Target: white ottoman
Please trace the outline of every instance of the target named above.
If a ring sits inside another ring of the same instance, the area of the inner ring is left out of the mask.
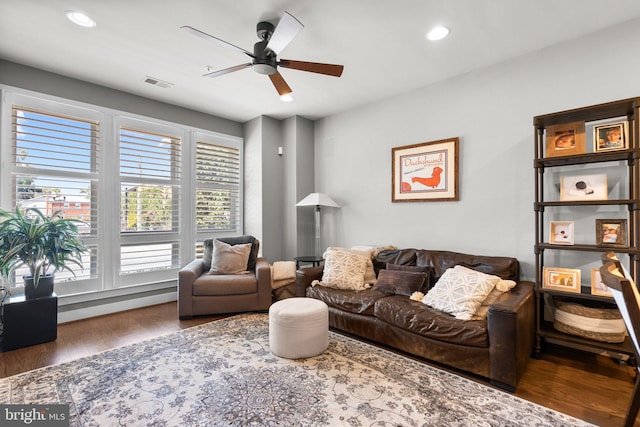
[[[328,306],[323,302],[313,298],[300,297],[284,299],[275,303],[269,308],[269,342],[271,352],[277,356],[290,359],[306,358],[318,355],[325,351],[328,346]]]

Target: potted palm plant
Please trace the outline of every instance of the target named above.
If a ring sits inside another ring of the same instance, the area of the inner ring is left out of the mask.
[[[75,276],[75,272],[70,268],[72,264],[82,267],[81,255],[87,251],[80,237],[78,226],[82,221],[74,219],[65,219],[59,210],[49,216],[44,214],[38,208],[28,208],[23,211],[18,206],[13,213],[0,209],[0,276],[10,279],[18,267],[25,266],[29,269],[30,275],[23,276],[25,287],[25,298],[30,299],[49,296],[53,293],[54,273],[58,271],[67,270]]]

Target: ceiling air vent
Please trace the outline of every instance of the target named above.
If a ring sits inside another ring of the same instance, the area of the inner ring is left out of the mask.
[[[163,88],[169,88],[174,85],[173,84],[153,77],[147,76],[146,76],[144,80],[145,83],[147,83]]]

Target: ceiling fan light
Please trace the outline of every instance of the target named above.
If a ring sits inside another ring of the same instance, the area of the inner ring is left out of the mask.
[[[258,63],[254,63],[252,67],[254,71],[255,71],[260,74],[266,75],[270,75],[275,74],[277,70],[274,66],[270,64]]]
[[[280,96],[280,100],[283,102],[292,102],[294,99],[291,93],[289,93]]]
[[[426,36],[428,40],[433,41],[441,40],[442,39],[446,37],[450,32],[450,31],[447,27],[441,26],[436,26],[429,31]]]
[[[68,19],[75,24],[84,27],[90,28],[96,26],[96,22],[91,18],[85,14],[77,11],[68,10],[64,13]]]

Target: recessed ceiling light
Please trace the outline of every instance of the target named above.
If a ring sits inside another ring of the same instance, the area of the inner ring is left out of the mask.
[[[426,36],[428,40],[434,41],[443,39],[444,38],[450,33],[450,31],[447,27],[441,26],[437,26],[432,29],[428,32]]]
[[[86,15],[80,12],[70,10],[65,12],[66,17],[72,22],[79,26],[91,28],[89,27],[95,27],[96,23],[93,19]]]
[[[280,96],[280,100],[284,102],[291,102],[295,99],[293,97],[290,93],[288,94],[287,94]]]

